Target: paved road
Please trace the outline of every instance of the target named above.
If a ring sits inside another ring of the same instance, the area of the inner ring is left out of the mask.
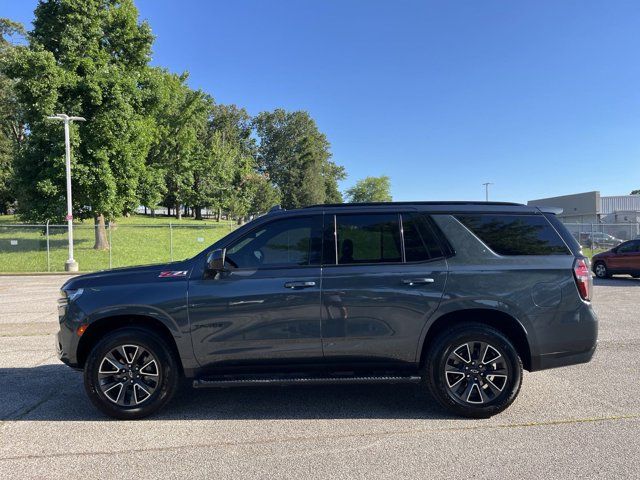
[[[80,375],[57,362],[53,352],[56,294],[65,277],[37,277],[0,277],[0,478],[231,478],[510,478],[640,478],[640,390],[638,354],[640,343],[639,314],[640,280],[622,279],[597,283],[594,304],[600,318],[601,340],[595,357],[591,364],[526,374],[520,397],[505,413],[488,420],[455,419],[429,402],[429,397],[416,386],[339,386],[191,391],[182,393],[159,415],[144,421],[120,422],[107,419],[94,410],[84,395]]]

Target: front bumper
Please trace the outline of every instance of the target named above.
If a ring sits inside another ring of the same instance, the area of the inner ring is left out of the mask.
[[[77,350],[79,339],[76,334],[68,329],[65,325],[61,323],[60,328],[55,338],[55,346],[57,355],[60,361],[73,368],[79,369],[80,367],[77,361]]]

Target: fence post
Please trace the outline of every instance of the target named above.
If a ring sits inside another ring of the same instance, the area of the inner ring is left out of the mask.
[[[47,256],[47,271],[50,272],[50,248],[49,227],[49,220],[47,220],[46,225],[46,236]]]
[[[112,265],[112,224],[110,220],[108,224],[109,238],[109,269],[113,268]]]
[[[172,223],[171,220],[169,224],[170,230],[170,260],[172,263],[173,259],[173,242],[172,227]]]

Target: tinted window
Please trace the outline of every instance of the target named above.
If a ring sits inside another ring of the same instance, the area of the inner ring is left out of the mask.
[[[417,214],[402,214],[402,220],[405,256],[407,262],[412,262],[425,261],[434,258],[441,257],[442,253],[437,241],[431,229],[422,217]]]
[[[625,243],[620,245],[617,250],[617,253],[634,253],[639,251],[640,242],[637,242],[633,241],[631,242]]]
[[[567,247],[557,233],[542,215],[495,215],[483,214],[481,215],[462,215],[455,217],[468,228],[495,252],[501,255],[542,255],[569,254]]]
[[[336,215],[336,222],[338,257],[338,264],[380,263],[401,262],[401,250],[399,224],[399,218],[397,214],[363,214],[361,215]]]
[[[227,249],[227,261],[232,267],[241,268],[251,268],[281,266],[293,266],[316,265],[320,263],[321,238],[320,217],[301,217],[274,221],[249,233]]]

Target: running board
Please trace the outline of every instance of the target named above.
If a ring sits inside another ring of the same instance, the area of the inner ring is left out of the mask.
[[[193,382],[193,388],[237,387],[262,386],[316,385],[347,384],[387,384],[410,383],[418,383],[423,379],[419,376],[359,376],[355,377],[313,377],[251,378],[241,378],[195,379]]]

